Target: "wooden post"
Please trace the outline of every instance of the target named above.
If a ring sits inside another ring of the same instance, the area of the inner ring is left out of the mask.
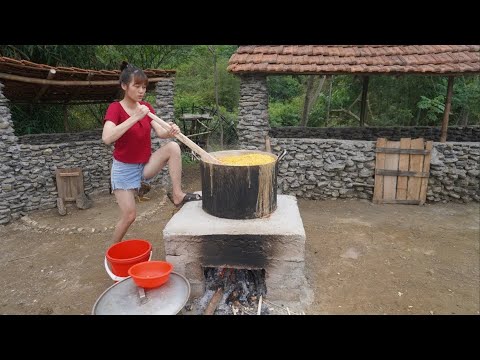
[[[447,94],[443,119],[442,123],[441,130],[440,142],[442,143],[446,142],[447,135],[447,131],[449,119],[449,115],[451,107],[451,100],[453,91],[453,87],[454,77],[449,75],[448,79]]]
[[[42,87],[38,93],[35,97],[33,102],[38,102],[38,101],[46,91],[50,85],[46,84],[42,86]],[[56,74],[56,70],[52,69],[51,68],[47,76],[47,80],[51,80],[55,75]]]
[[[269,153],[273,152],[271,150],[271,143],[269,135],[268,134],[265,138],[265,151],[267,152],[271,152]]]
[[[360,127],[364,127],[365,122],[366,118],[366,104],[368,88],[369,78],[368,76],[363,76],[363,80],[362,95],[361,102],[360,121]]]

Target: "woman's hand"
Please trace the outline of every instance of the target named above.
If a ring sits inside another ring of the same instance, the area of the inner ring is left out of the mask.
[[[171,136],[169,137],[174,137],[178,134],[181,133],[180,129],[177,125],[172,122],[168,122],[168,123],[171,127],[169,132],[167,133]]]
[[[150,111],[150,109],[145,105],[139,105],[133,115],[137,120],[138,121],[139,121],[145,117]]]

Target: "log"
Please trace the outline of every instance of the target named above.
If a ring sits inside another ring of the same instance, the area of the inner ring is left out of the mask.
[[[204,314],[205,315],[213,315],[223,295],[223,290],[222,288],[218,288],[207,306],[205,311]]]

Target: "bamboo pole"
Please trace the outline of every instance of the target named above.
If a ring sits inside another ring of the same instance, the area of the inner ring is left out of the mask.
[[[186,136],[181,133],[175,135],[175,139],[176,138],[187,146],[201,157],[201,159],[207,162],[217,164],[221,164],[221,162],[201,148]],[[171,130],[171,126],[163,120],[158,117],[149,111],[148,115],[151,119],[155,121],[166,130],[169,131]]]

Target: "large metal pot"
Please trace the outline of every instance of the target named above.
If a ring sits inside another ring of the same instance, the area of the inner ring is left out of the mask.
[[[248,166],[238,166],[209,163],[201,160],[200,165],[202,184],[202,209],[213,216],[232,219],[249,219],[266,217],[277,209],[277,175],[278,169],[277,164],[280,159],[277,155],[267,152],[251,150],[231,150],[209,153],[218,159],[227,156],[257,153],[272,156],[272,163]]]
[[[93,307],[92,312],[93,315],[175,315],[181,312],[190,297],[190,285],[187,279],[182,275],[175,272],[171,272],[169,279],[166,283],[158,287],[150,289],[145,289],[137,287],[131,276],[109,287],[97,300]]]

